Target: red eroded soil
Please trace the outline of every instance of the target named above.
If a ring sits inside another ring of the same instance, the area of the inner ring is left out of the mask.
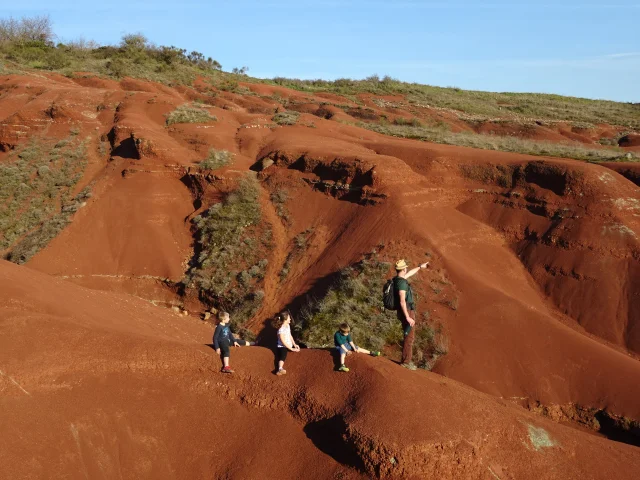
[[[305,350],[288,358],[288,375],[279,378],[272,374],[273,353],[263,346],[234,349],[232,358],[236,373],[228,378],[218,372],[219,360],[209,346],[211,328],[190,318],[182,318],[135,298],[85,289],[6,262],[0,264],[1,297],[0,386],[2,404],[0,470],[5,478],[299,478],[303,477],[326,478],[496,478],[633,478],[640,465],[639,449],[561,425],[436,374],[406,371],[387,359],[360,356],[351,360],[352,372],[346,375],[333,371],[330,353],[323,350]]]
[[[595,164],[393,139],[342,122],[374,114],[412,118],[401,97],[360,96],[361,105],[337,96],[296,92],[279,87],[245,84],[251,93],[221,92],[203,82],[175,89],[139,80],[7,76],[0,80],[0,148],[10,150],[39,135],[62,139],[75,127],[89,143],[89,163],[77,190],[90,184],[93,194],[66,229],[24,267],[1,263],[0,374],[3,409],[0,469],[14,477],[263,478],[271,476],[299,478],[315,471],[314,478],[634,478],[640,462],[639,449],[551,422],[510,404],[523,399],[548,405],[573,403],[640,420],[640,300],[640,201],[634,164]],[[284,308],[299,309],[305,294],[321,292],[335,273],[377,248],[385,259],[407,258],[413,265],[429,259],[432,267],[412,280],[419,297],[418,320],[427,316],[443,325],[449,339],[449,353],[438,361],[434,373],[408,372],[386,359],[356,358],[347,377],[332,371],[327,351],[307,351],[291,356],[291,375],[276,379],[270,372],[274,356],[267,348],[235,349],[232,354],[237,376],[221,378],[218,359],[209,347],[211,326],[148,303],[185,306],[196,315],[204,309],[194,298],[184,299],[170,283],[182,280],[194,251],[190,219],[222,198],[248,169],[259,170],[261,212],[273,235],[264,285],[265,299],[248,326],[259,335],[271,315]],[[508,126],[483,124],[475,130],[559,141],[597,142],[597,138],[563,125],[523,131]],[[195,100],[219,120],[205,123],[166,125],[166,115],[178,106]],[[193,173],[210,148],[232,151],[233,162],[207,175]],[[423,116],[449,122],[455,131],[473,129],[451,113],[426,109]],[[279,275],[301,232],[308,232],[306,251],[292,260],[286,278]],[[277,126],[271,118],[284,108],[301,111],[296,126]],[[280,216],[269,195],[286,190],[286,218]],[[219,434],[220,418],[227,419],[225,447]],[[555,446],[539,447],[547,436]],[[599,135],[615,135],[600,125]]]

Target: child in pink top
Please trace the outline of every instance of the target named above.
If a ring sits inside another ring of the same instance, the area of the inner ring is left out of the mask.
[[[290,323],[291,325],[292,317],[288,311],[284,311],[276,316],[274,324],[275,328],[277,328],[277,349],[278,369],[275,375],[282,375],[286,374],[286,370],[284,368],[284,363],[287,357],[288,351],[299,352],[300,348],[295,342],[291,334]]]

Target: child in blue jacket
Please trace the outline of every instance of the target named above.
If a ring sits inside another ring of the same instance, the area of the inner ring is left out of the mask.
[[[250,346],[255,344],[241,339],[235,338],[229,326],[230,318],[229,313],[221,311],[218,315],[219,323],[216,327],[213,338],[214,347],[217,353],[222,355],[223,364],[222,373],[232,373],[234,372],[229,365],[230,350],[230,346]]]

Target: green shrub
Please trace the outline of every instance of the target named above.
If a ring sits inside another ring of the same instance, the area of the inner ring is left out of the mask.
[[[208,157],[199,163],[198,166],[201,170],[212,170],[220,168],[230,163],[233,157],[232,153],[226,150],[217,150],[212,148],[209,152]]]
[[[339,324],[344,322],[350,325],[356,343],[368,349],[380,350],[386,345],[402,342],[402,328],[394,312],[385,311],[382,304],[381,291],[391,264],[379,261],[374,255],[370,255],[360,262],[339,272],[338,277],[330,287],[325,296],[320,299],[309,299],[301,313],[301,336],[303,341],[313,347],[333,347],[333,337]]]
[[[449,349],[449,339],[445,334],[441,325],[434,326],[429,320],[417,324],[413,349],[414,361],[418,367],[428,370],[432,370],[439,358],[448,353]]]
[[[276,124],[285,126],[286,125],[295,125],[301,113],[293,111],[285,111],[283,112],[279,112],[274,115],[272,119]]]
[[[218,120],[215,116],[211,115],[207,110],[187,104],[178,107],[172,112],[167,115],[166,125],[171,125],[177,123],[204,123]]]
[[[401,117],[398,117],[394,119],[393,123],[396,125],[403,126],[422,127],[422,123],[416,118],[409,120],[405,118]]]
[[[368,255],[360,262],[339,272],[338,276],[322,299],[309,298],[301,311],[301,325],[297,326],[303,341],[312,347],[333,347],[333,336],[340,323],[348,323],[351,327],[355,342],[367,349],[381,350],[386,346],[401,346],[403,341],[403,331],[395,311],[385,311],[382,304],[382,289],[390,267],[389,263],[378,260],[376,254],[372,253]],[[430,313],[426,310],[422,320],[417,322],[413,350],[414,357],[418,367],[430,370],[434,367],[437,360],[448,352],[448,338],[440,325],[435,326],[430,320]]]

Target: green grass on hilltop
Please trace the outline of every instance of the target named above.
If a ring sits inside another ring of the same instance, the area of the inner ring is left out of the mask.
[[[7,34],[4,30],[0,20],[0,73],[18,73],[25,69],[37,69],[55,71],[72,77],[75,72],[86,72],[118,79],[128,76],[168,84],[191,84],[199,74],[218,81],[224,80],[220,64],[215,60],[195,51],[190,52],[173,46],[154,46],[141,34],[125,35],[119,46],[100,46],[92,42],[53,43],[53,34],[31,35]]]
[[[640,104],[626,103],[602,100],[594,100],[549,94],[523,93],[500,93],[464,90],[457,88],[447,88],[404,82],[388,77],[380,78],[375,75],[362,80],[340,79],[334,81],[289,79],[280,77],[265,82],[293,89],[312,93],[327,92],[349,96],[365,93],[380,95],[404,95],[409,104],[415,107],[435,107],[453,110],[487,118],[536,118],[536,119],[586,123],[592,125],[606,123],[640,130]]]
[[[616,147],[596,149],[574,142],[564,144],[547,141],[529,140],[513,136],[486,135],[467,132],[454,133],[444,128],[424,126],[398,125],[359,122],[358,126],[380,133],[397,137],[414,139],[436,143],[469,147],[481,149],[511,152],[532,155],[557,157],[599,162],[604,161],[636,161],[640,160],[635,154]]]

